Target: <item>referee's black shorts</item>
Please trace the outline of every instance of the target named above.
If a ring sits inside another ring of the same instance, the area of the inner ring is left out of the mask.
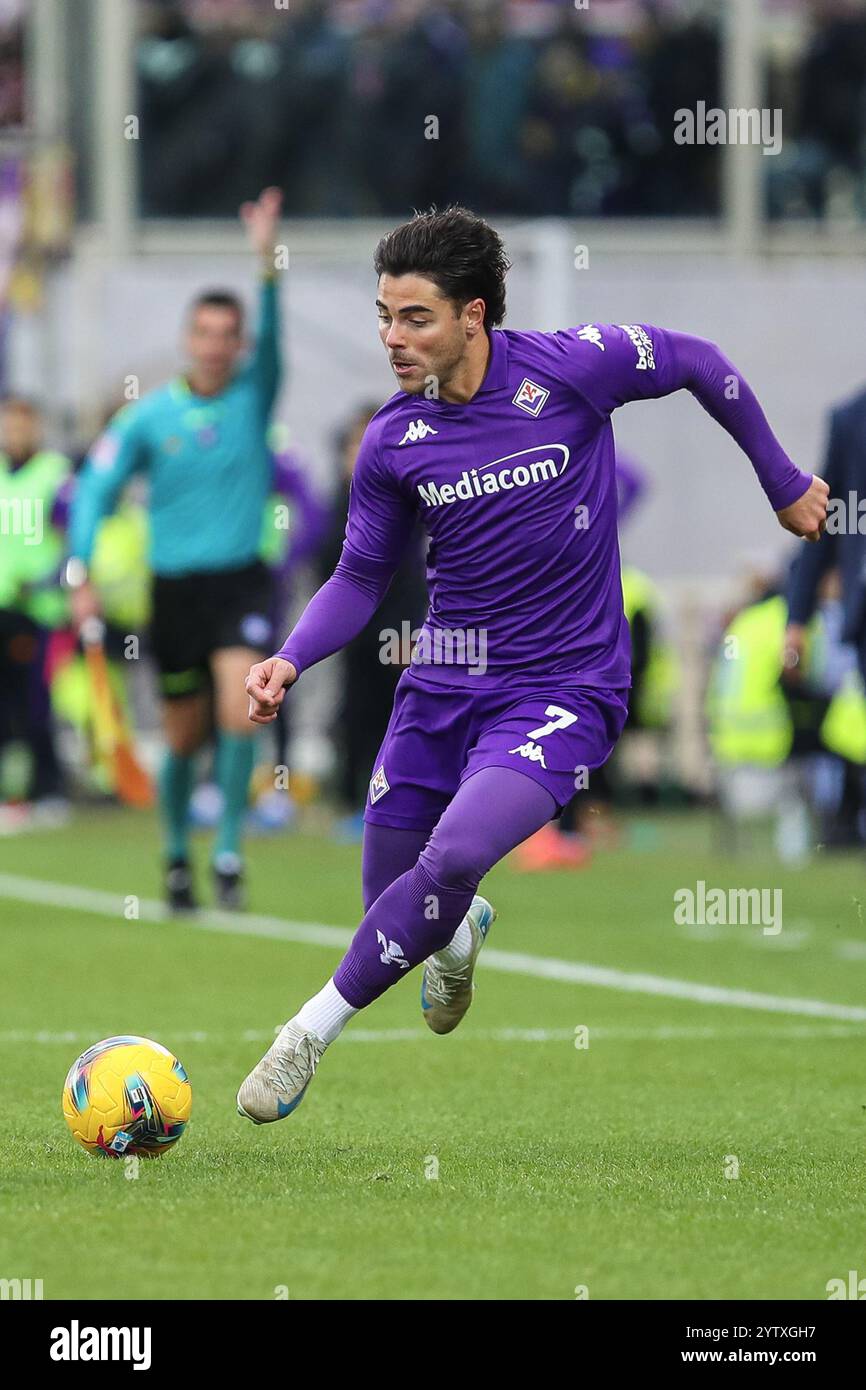
[[[158,672],[160,692],[165,699],[183,698],[208,688],[210,681],[210,658],[216,650],[232,647],[246,647],[263,656],[271,653],[273,648],[272,618],[273,584],[271,573],[260,560],[239,569],[197,573],[176,577],[154,576],[152,597],[151,645]]]

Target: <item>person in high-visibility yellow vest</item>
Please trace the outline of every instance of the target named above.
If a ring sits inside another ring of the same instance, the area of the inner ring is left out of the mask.
[[[774,594],[742,610],[728,626],[722,648],[714,666],[707,692],[710,746],[718,764],[778,767],[790,756],[794,740],[794,722],[781,684],[784,671],[784,640],[788,619],[788,606],[782,594]],[[828,699],[826,711],[818,726],[821,746],[848,761],[866,766],[866,696],[856,672],[852,669]],[[811,624],[804,662],[807,668],[819,666],[823,634],[820,617]]]
[[[729,624],[709,681],[706,703],[710,746],[717,763],[730,766],[778,767],[788,758],[793,740],[793,727],[788,705],[780,684],[783,668],[783,640],[787,616],[787,606],[783,597],[777,594],[743,608]]]
[[[822,841],[845,843],[847,787],[861,780],[856,770],[866,765],[866,695],[852,659],[842,677],[832,671],[827,648],[841,650],[833,633],[831,609],[822,610],[810,623],[800,650],[800,664],[794,677],[785,665],[785,636],[789,610],[783,595],[773,592],[744,608],[730,621],[711,673],[706,700],[710,745],[721,776],[722,799],[737,820],[744,806],[778,815],[777,847],[784,856],[786,843],[794,858],[807,856],[810,840],[808,806],[825,821],[820,833]],[[803,768],[800,774],[779,780],[791,760]],[[745,802],[745,787],[730,780],[730,774],[751,776]]]
[[[673,699],[679,677],[675,651],[663,638],[659,626],[660,601],[658,593],[650,578],[634,566],[622,566],[622,585],[625,616],[629,625],[632,648],[632,686],[629,702],[629,725],[646,729],[660,729],[668,726],[672,717]]]
[[[63,545],[57,521],[63,493],[72,473],[71,461],[59,452],[43,448],[43,424],[38,406],[28,399],[10,395],[0,405],[0,747],[16,739],[27,747],[31,763],[27,797],[34,802],[51,802],[62,796],[63,780],[55,748],[46,671],[47,648],[52,631],[64,625],[68,615],[67,598],[60,586]]]
[[[106,651],[109,657],[109,676],[116,701],[126,717],[127,695],[120,649],[127,635],[140,633],[148,624],[150,613],[150,572],[147,558],[148,522],[144,506],[126,495],[114,514],[101,521],[94,545],[91,573],[101,595],[106,626]],[[70,643],[53,654],[51,677],[51,701],[55,717],[71,725],[87,738],[92,748],[96,746],[94,723],[96,716],[85,656]],[[96,785],[103,791],[112,790],[112,781],[96,757],[90,772]]]

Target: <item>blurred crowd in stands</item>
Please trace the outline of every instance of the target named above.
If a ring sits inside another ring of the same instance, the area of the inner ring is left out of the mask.
[[[520,215],[713,216],[720,214],[721,163],[717,146],[673,142],[675,111],[722,105],[722,5],[704,0],[597,0],[581,8],[567,0],[290,0],[139,0],[142,14],[137,59],[141,117],[140,190],[144,215],[173,217],[229,215],[251,191],[269,183],[283,187],[290,215],[342,217],[402,213],[409,207],[462,200],[488,213]],[[773,0],[766,10],[765,72],[767,105],[784,107],[783,153],[764,161],[768,212],[773,217],[866,213],[866,14],[862,0]]]

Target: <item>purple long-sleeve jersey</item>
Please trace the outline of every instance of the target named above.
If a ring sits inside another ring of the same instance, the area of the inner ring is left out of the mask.
[[[418,650],[434,655],[414,668],[421,679],[443,683],[483,685],[532,673],[570,673],[591,687],[622,688],[630,684],[630,649],[621,591],[612,411],[627,401],[658,398],[686,387],[746,452],[774,511],[791,504],[808,489],[812,477],[797,468],[779,445],[749,385],[713,343],[648,325],[589,325],[554,333],[492,331],[489,367],[480,389],[468,403],[459,404],[398,392],[375,414],[364,435],[353,479],[344,547],[334,574],[313,597],[279,654],[301,671],[344,646],[371,618],[394,572],[419,515],[430,537],[427,570],[430,604]]]

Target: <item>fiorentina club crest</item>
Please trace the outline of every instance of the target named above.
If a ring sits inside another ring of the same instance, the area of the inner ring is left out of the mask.
[[[370,783],[370,801],[373,804],[385,794],[390,788],[384,772],[384,767],[382,764],[376,771]]]
[[[534,417],[538,416],[549,396],[549,390],[543,388],[525,377],[513,399],[514,404]]]

